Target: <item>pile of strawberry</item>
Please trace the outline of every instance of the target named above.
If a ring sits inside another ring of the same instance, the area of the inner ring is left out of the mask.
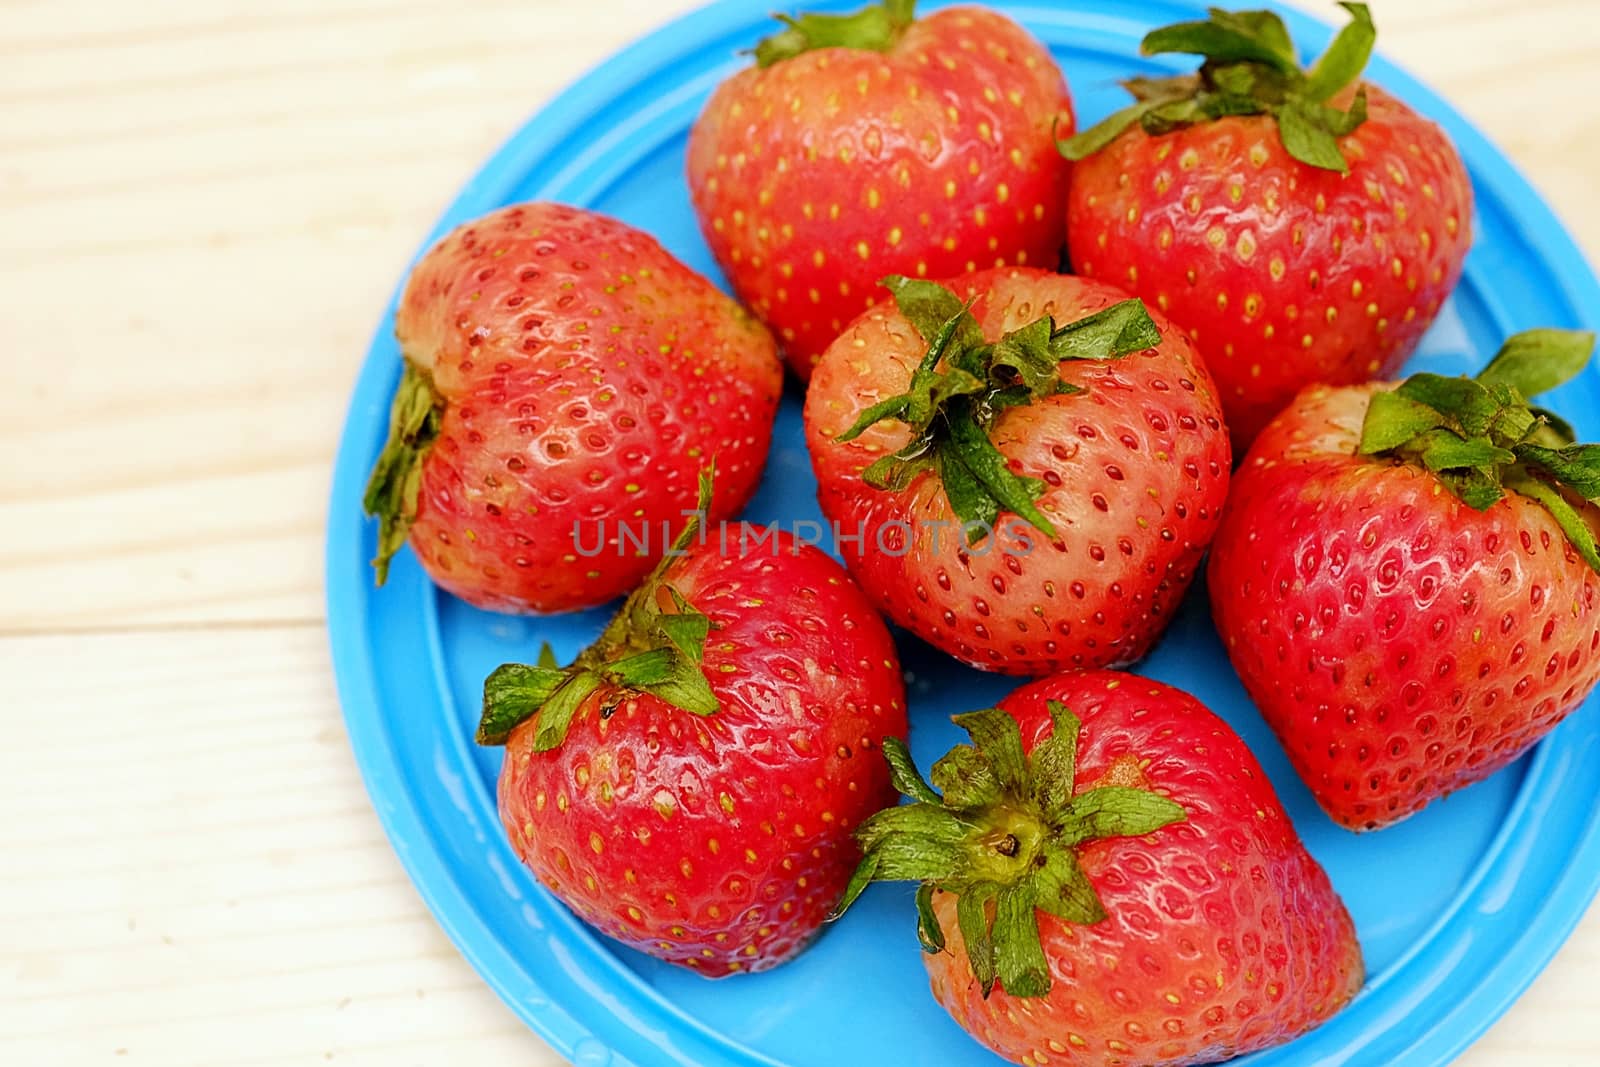
[[[1514,335],[1474,380],[1423,374],[1389,383],[1457,282],[1470,239],[1471,183],[1442,130],[1361,77],[1376,34],[1365,4],[1307,70],[1275,14],[1228,11],[1150,32],[1143,50],[1201,57],[1193,73],[1128,81],[1131,104],[1079,133],[1064,78],[1046,49],[1006,17],[972,6],[915,18],[910,0],[887,0],[854,14],[793,17],[712,95],[687,147],[693,205],[737,303],[632,227],[578,208],[539,203],[507,207],[452,232],[413,271],[396,315],[405,368],[364,506],[379,519],[377,578],[406,541],[435,582],[490,610],[560,613],[627,597],[601,636],[571,663],[505,664],[486,680],[479,742],[505,746],[499,810],[515,852],[577,914],[623,943],[714,977],[786,961],[875,879],[917,882],[915,921],[937,999],[981,1042],[1015,1062],[1147,1065],[1209,1062],[1291,1040],[1336,1013],[1361,988],[1364,967],[1351,918],[1239,737],[1187,694],[1124,672],[1158,641],[1207,552],[1212,616],[1245,687],[1327,814],[1353,831],[1388,826],[1515,759],[1585,699],[1600,676],[1600,451],[1531,400],[1582,370],[1594,338],[1556,329]],[[921,773],[910,760],[905,689],[887,619],[966,664],[1036,679],[993,707],[956,716],[971,738]],[[760,479],[783,386],[783,358],[805,389],[805,439],[844,564],[785,531],[755,539],[731,523]]]

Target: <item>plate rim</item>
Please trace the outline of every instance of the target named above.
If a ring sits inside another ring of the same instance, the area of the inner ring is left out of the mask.
[[[364,355],[338,441],[324,554],[328,630],[337,690],[354,758],[385,834],[433,918],[483,979],[522,1021],[567,1059],[594,1055],[597,1043],[607,1055],[599,1061],[628,1067],[613,1045],[569,1013],[554,996],[535,1009],[510,989],[503,968],[511,967],[545,993],[538,977],[523,971],[496,930],[472,904],[431,834],[377,709],[379,689],[364,620],[372,591],[364,567],[350,565],[351,546],[361,546],[366,523],[350,502],[358,500],[366,469],[348,458],[373,454],[370,393],[372,382],[393,384],[399,368],[382,368],[377,357],[388,344],[398,283]],[[575,134],[597,108],[671,65],[673,59],[731,39],[744,44],[767,18],[766,6],[746,0],[718,0],[658,26],[593,65],[545,102],[496,149],[459,190],[408,263],[405,271],[467,211],[488,210],[483,201],[504,202],[504,191]],[[1520,997],[1566,941],[1600,888],[1600,814],[1599,808],[1581,825],[1539,904],[1496,965],[1474,976],[1472,987],[1397,1053],[1392,1063],[1445,1065],[1472,1044]],[[1512,161],[1438,93],[1378,52],[1369,68],[1372,76],[1445,127],[1473,168],[1475,182],[1516,205],[1521,240],[1547,266],[1576,322],[1594,330],[1600,307],[1600,285],[1587,259],[1543,197]],[[1549,763],[1566,755],[1568,730],[1560,730],[1537,746],[1514,805],[1525,808],[1531,791],[1548,781]],[[1502,831],[1440,921],[1444,924],[1484,889],[1487,859],[1502,849],[1509,835]],[[1327,40],[1332,28],[1311,15],[1274,4],[1300,42]],[[1385,972],[1390,980],[1424,955],[1439,933],[1436,925]],[[1199,0],[1146,0],[1144,8],[1186,18],[1204,9]],[[1038,1],[995,5],[1024,23],[1051,10]],[[859,0],[822,0],[799,5],[814,10],[859,7]],[[758,1062],[776,1062],[719,1034],[707,1033]],[[566,172],[583,169],[581,153],[545,184],[557,185]],[[1497,321],[1506,317],[1499,307],[1490,307]],[[956,5],[932,2],[925,10]],[[727,69],[740,65],[730,53]]]

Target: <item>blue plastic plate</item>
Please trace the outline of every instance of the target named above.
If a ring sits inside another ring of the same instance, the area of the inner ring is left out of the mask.
[[[439,922],[497,993],[550,1044],[580,1066],[831,1067],[844,1062],[990,1066],[1001,1062],[962,1034],[930,997],[917,945],[910,888],[880,886],[800,959],[769,973],[711,982],[618,947],[581,925],[516,862],[495,816],[494,787],[501,750],[478,750],[471,741],[484,674],[503,661],[532,658],[541,638],[569,657],[599,632],[607,611],[531,621],[482,613],[434,590],[407,551],[398,556],[386,588],[372,588],[373,527],[360,516],[361,488],[385,434],[388,404],[400,368],[390,309],[381,320],[352,402],[335,474],[328,542],[329,623],[341,697],[355,754],[392,843]],[[1143,672],[1193,692],[1233,724],[1260,757],[1300,831],[1354,912],[1371,974],[1361,997],[1322,1028],[1290,1045],[1251,1057],[1249,1064],[1446,1064],[1503,1012],[1553,955],[1600,885],[1600,715],[1586,706],[1521,762],[1392,829],[1359,837],[1335,828],[1318,810],[1231,674],[1197,588]],[[682,170],[686,133],[710,89],[746,61],[736,55],[768,30],[771,0],[725,0],[658,31],[603,64],[539,113],[468,183],[426,244],[454,225],[508,202],[545,198],[594,207],[649,230],[692,266],[718,276],[696,230]],[[1475,370],[1508,332],[1538,325],[1597,325],[1600,287],[1562,226],[1502,155],[1433,93],[1380,57],[1368,75],[1444,125],[1461,148],[1477,188],[1476,241],[1461,284],[1413,365],[1448,372]],[[1200,14],[1199,4],[1158,0],[1056,0],[1048,6],[998,3],[1053,48],[1087,122],[1121,104],[1117,78],[1176,67],[1137,56],[1145,29]],[[956,740],[948,714],[989,704],[1017,683],[972,672],[906,637],[901,648],[911,678],[913,738],[918,761],[932,760]],[[763,486],[746,513],[756,520],[819,518],[801,430],[799,393],[790,385]],[[1596,439],[1600,372],[1592,369],[1553,397],[1589,440]],[[1299,43],[1320,52],[1330,30],[1304,16],[1284,13]],[[858,0],[824,0],[806,8],[855,7]]]

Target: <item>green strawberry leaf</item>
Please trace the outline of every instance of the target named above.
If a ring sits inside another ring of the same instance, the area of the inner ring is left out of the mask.
[[[1263,64],[1286,73],[1298,72],[1298,63],[1287,32],[1277,15],[1265,11],[1232,13],[1212,8],[1208,20],[1174,24],[1151,31],[1141,41],[1141,52],[1145,55],[1176,53],[1194,54],[1219,63],[1247,61]]]
[[[883,52],[891,48],[914,19],[914,0],[884,0],[859,11],[845,15],[814,13],[793,17],[782,15],[774,16],[786,26],[783,30],[760,41],[754,50],[757,66],[765,68],[808,51],[825,48],[848,48]]]
[[[1576,431],[1570,423],[1552,411],[1541,407],[1530,406],[1529,411],[1536,421],[1526,438],[1529,442],[1553,448],[1561,448],[1576,442]]]
[[[952,720],[970,735],[973,747],[983,763],[989,767],[999,788],[1003,793],[1012,794],[1020,790],[1027,777],[1027,763],[1023,754],[1021,736],[1015,719],[1001,709],[991,708],[953,716]]]
[[[1050,318],[1041,318],[1004,336],[993,345],[992,367],[1001,373],[1010,372],[1022,383],[1021,397],[1027,398],[1031,395],[1050,395],[1062,383],[1059,374],[1060,357],[1052,352],[1053,333]],[[969,373],[968,378],[977,382]]]
[[[1308,74],[1302,91],[1305,96],[1316,101],[1326,101],[1357,78],[1366,67],[1376,41],[1376,30],[1367,5],[1363,3],[1340,3],[1353,17],[1340,31]]]
[[[1077,795],[1072,801],[1070,815],[1064,819],[1064,834],[1071,843],[1107,837],[1143,837],[1173,823],[1185,821],[1184,808],[1171,800],[1149,791],[1119,786],[1104,786]]]
[[[1446,416],[1448,423],[1468,435],[1478,435],[1487,432],[1494,422],[1502,407],[1492,392],[1479,382],[1463,377],[1448,377],[1430,373],[1418,373],[1405,380],[1397,390],[1400,395],[1430,407]]]
[[[567,671],[553,666],[534,666],[513,663],[502,665],[490,674],[484,684],[483,713],[476,732],[477,743],[485,745],[502,745],[515,727],[535,714],[568,679]]]
[[[1532,467],[1540,468],[1552,475],[1558,483],[1590,501],[1600,500],[1600,445],[1586,444],[1571,445],[1560,448],[1550,448],[1535,444],[1526,443],[1513,446],[1516,457]]]
[[[1202,96],[1192,98],[1172,99],[1156,102],[1144,108],[1139,118],[1141,129],[1152,136],[1160,136],[1219,116],[1215,110],[1226,97]]]
[[[891,419],[905,421],[904,416],[910,407],[912,398],[909,392],[905,394],[898,394],[870,406],[862,411],[855,423],[846,431],[835,439],[841,442],[846,442],[856,439],[867,429],[878,422]]]
[[[415,518],[423,463],[438,434],[445,404],[428,373],[405,360],[401,379],[391,403],[389,436],[376,461],[363,495],[363,508],[366,513],[379,519],[380,526],[376,554],[372,562],[377,586],[385,584],[391,558],[405,542]]]
[[[1107,918],[1107,913],[1078,861],[1074,849],[1051,841],[1040,852],[1043,863],[1035,862],[1033,871],[1028,875],[1037,907],[1066,921],[1081,925],[1091,925]]]
[[[947,807],[942,800],[892,806],[875,813],[862,823],[857,836],[859,841],[875,850],[894,841],[910,842],[914,847],[901,854],[903,858],[911,857],[919,848],[927,851],[927,858],[949,872],[957,871],[960,859],[953,852],[954,846],[961,844],[971,830],[971,825],[964,819],[960,810]]]
[[[923,778],[917,769],[908,747],[903,740],[889,735],[882,742],[884,755],[890,767],[891,781],[898,792],[919,802],[938,805],[942,799]]]
[[[1469,468],[1464,470],[1450,470],[1437,472],[1439,478],[1451,492],[1475,510],[1484,511],[1504,497],[1504,491],[1497,473],[1488,473],[1482,470]]]
[[[1051,736],[1036,745],[1029,756],[1028,772],[1035,789],[1033,800],[1048,819],[1058,822],[1065,817],[1072,804],[1076,779],[1077,738],[1080,731],[1080,721],[1062,702],[1051,700],[1046,703],[1053,725]]]
[[[918,938],[926,952],[941,952],[946,942],[932,905],[934,891],[952,893],[971,972],[986,997],[998,981],[1011,996],[1032,997],[1047,995],[1052,981],[1040,938],[1038,910],[1068,922],[1091,924],[1106,919],[1105,909],[1078,861],[1076,847],[1106,837],[1150,835],[1186,818],[1184,808],[1171,798],[1124,786],[1104,786],[1076,795],[1076,761],[1080,722],[1059,701],[1050,701],[1053,732],[1025,756],[1018,721],[1001,709],[987,709],[954,717],[972,741],[954,748],[932,766],[930,787],[916,771],[904,746],[884,745],[894,782],[914,803],[884,809],[865,820],[855,834],[864,854],[833,917],[843,913],[872,880],[917,881]]]
[[[1498,447],[1487,437],[1462,438],[1448,429],[1437,429],[1420,436],[1416,444],[1417,454],[1422,464],[1432,471],[1471,468],[1482,470],[1486,474],[1491,474],[1490,469],[1514,462],[1515,457],[1509,450]]]
[[[1053,328],[1049,335],[1049,353],[1056,359],[1110,360],[1153,348],[1161,343],[1161,334],[1142,301],[1129,298],[1084,318]]]
[[[1482,512],[1503,498],[1506,488],[1534,500],[1549,510],[1581,557],[1600,572],[1590,525],[1564,492],[1586,501],[1600,501],[1600,445],[1573,444],[1572,427],[1549,412],[1529,406],[1527,398],[1556,387],[1581,372],[1593,351],[1595,336],[1583,332],[1548,329],[1514,334],[1475,379],[1418,373],[1405,380],[1395,391],[1374,394],[1363,423],[1359,453],[1415,464],[1435,473],[1444,486],[1469,506]]]
[[[839,902],[827,917],[828,921],[835,921],[847,911],[878,876],[881,860],[881,854],[877,852],[867,852],[854,870],[842,894]]]
[[[1511,483],[1512,490],[1538,502],[1550,513],[1580,556],[1595,572],[1600,572],[1600,552],[1589,524],[1565,498],[1557,488],[1528,473],[1514,478]]]
[[[1504,384],[1516,390],[1525,399],[1533,398],[1571,380],[1587,365],[1595,347],[1595,335],[1589,332],[1554,329],[1533,329],[1509,337],[1497,354],[1476,378],[1485,385]]]
[[[977,329],[966,307],[958,305],[952,314],[935,327],[928,337],[929,347],[918,368],[914,371],[906,392],[887,398],[865,409],[850,428],[836,439],[844,443],[856,439],[869,427],[887,419],[904,422],[919,436],[925,434],[943,404],[956,396],[980,393],[987,384],[964,369],[954,367],[940,374],[935,368],[957,338],[970,338]],[[927,302],[918,292],[917,314],[928,312]],[[981,333],[976,335],[981,344]]]
[[[1204,59],[1197,73],[1160,79],[1140,78],[1123,83],[1138,101],[1070,139],[1058,142],[1058,149],[1069,159],[1082,160],[1103,149],[1136,122],[1151,137],[1233,115],[1272,115],[1287,153],[1309,166],[1341,173],[1349,172],[1339,141],[1367,120],[1365,87],[1358,87],[1349,110],[1339,110],[1326,103],[1359,78],[1374,48],[1376,31],[1366,4],[1343,3],[1351,18],[1310,71],[1302,70],[1282,20],[1270,11],[1229,12],[1212,7],[1205,20],[1178,23],[1151,31],[1141,44],[1144,54],[1192,53]]]
[[[870,824],[864,824],[860,840],[876,854],[874,877],[878,880],[924,880],[941,881],[958,878],[966,873],[966,855],[962,846],[970,828],[945,809],[928,805],[916,804],[890,809],[897,817],[876,820]]]
[[[1035,903],[1030,882],[1026,880],[1002,888],[996,896],[996,908],[992,928],[998,978],[1008,994],[1017,997],[1037,997],[1045,995],[1051,987],[1051,977],[1040,937]]]
[[[947,440],[938,443],[937,468],[951,510],[961,522],[970,526],[969,543],[974,543],[988,529],[993,529],[999,518],[999,503],[986,490],[965,463],[960,451],[953,442]]]
[[[697,665],[702,661],[704,644],[712,627],[710,619],[693,608],[674,587],[666,586],[675,602],[677,610],[676,614],[657,614],[654,619],[657,632],[688,664]]]
[[[994,530],[1002,511],[1012,512],[1053,539],[1057,531],[1034,504],[1046,490],[1042,481],[1015,473],[989,437],[1000,411],[1046,398],[1083,392],[1060,378],[1062,360],[1119,358],[1160,344],[1160,333],[1140,300],[1126,300],[1077,321],[1058,326],[1050,316],[1040,317],[988,344],[968,305],[942,285],[895,275],[884,279],[904,316],[914,325],[928,345],[904,392],[870,404],[836,440],[850,442],[881,421],[901,422],[910,430],[910,440],[898,452],[875,459],[862,472],[863,481],[872,488],[900,490],[931,466],[937,472],[952,512],[966,526],[970,543],[977,543]]]
[[[715,462],[714,458],[699,471],[697,490],[697,503],[694,513],[675,538],[668,552],[652,573],[651,578],[652,582],[659,580],[671,559],[683,553],[695,541],[708,518],[714,495]]]
[[[981,489],[985,497],[999,507],[1014,512],[1051,538],[1058,536],[1054,527],[1032,503],[1043,491],[1043,483],[1033,479],[1025,479],[1011,472],[1007,461],[967,411],[959,409],[950,413],[947,419],[950,446],[957,454],[961,464]],[[963,522],[979,520],[992,528],[997,516],[984,507],[984,515],[963,515],[951,499],[952,509]]]
[[[573,718],[586,699],[603,685],[610,690],[599,714],[607,717],[630,693],[648,693],[690,714],[715,714],[720,704],[701,665],[706,641],[715,624],[667,579],[677,559],[695,542],[712,503],[715,468],[712,462],[699,473],[697,507],[651,574],[627,599],[594,644],[585,649],[569,667],[559,667],[548,644],[542,646],[536,665],[510,663],[500,666],[485,679],[483,705],[475,740],[481,745],[502,745],[518,725],[535,718],[534,751],[556,749],[566,738]],[[671,610],[663,610],[663,598],[670,602]]]
[[[969,745],[959,745],[949,751],[932,766],[929,779],[941,794],[943,803],[957,810],[966,810],[982,808],[998,800],[1003,793],[994,770],[975,748]]]
[[[932,883],[924,882],[917,889],[915,900],[918,916],[918,931],[919,941],[925,953],[934,954],[944,950],[946,942],[943,931],[932,905],[932,897],[934,890]]]
[[[955,293],[939,283],[890,274],[879,283],[889,289],[895,299],[897,307],[931,347],[923,362],[925,369],[931,369],[946,346],[953,341],[958,349],[982,343],[981,329],[970,313],[970,305],[963,303]]]
[[[921,443],[916,443],[918,447],[914,453],[910,448],[881,458],[870,465],[862,473],[863,482],[874,489],[897,492],[903,490],[913,482],[918,475],[930,468],[930,457],[921,453]]]
[[[1146,112],[1156,106],[1155,102],[1142,100],[1137,103],[1119,110],[1100,122],[1065,139],[1057,139],[1057,147],[1062,157],[1075,162],[1087,158],[1106,147],[1126,130],[1141,121]]]
[[[1340,149],[1336,136],[1309,109],[1298,103],[1289,103],[1277,111],[1276,117],[1279,134],[1285,148],[1291,156],[1311,166],[1344,174],[1348,174],[1348,166]]]
[[[640,652],[609,662],[605,669],[607,677],[617,684],[636,689],[643,689],[666,680],[672,674],[674,660],[678,658],[676,650],[668,646]]]
[[[957,917],[972,973],[979,983],[985,1000],[990,995],[997,977],[997,964],[988,906],[998,893],[998,887],[988,883],[977,883],[967,887],[957,901]]]
[[[692,662],[683,656],[675,654],[669,657],[666,667],[659,680],[643,684],[639,687],[681,710],[700,716],[715,714],[721,706],[707,679],[697,662]]]
[[[602,682],[601,677],[587,670],[580,669],[573,673],[540,704],[534,724],[535,733],[532,747],[534,751],[543,752],[557,748],[565,738],[575,713]]]
[[[1450,420],[1446,414],[1427,404],[1392,391],[1383,391],[1373,395],[1363,424],[1360,451],[1367,454],[1373,454],[1393,449],[1424,433],[1447,424]]]
[[[1279,57],[1285,69],[1290,71],[1297,70],[1297,57],[1292,41],[1280,16],[1269,10],[1227,11],[1211,7],[1207,14],[1220,25],[1257,40]]]
[[[1344,111],[1321,104],[1315,112],[1333,135],[1340,137],[1348,135],[1368,119],[1368,99],[1365,85],[1358,88],[1352,100],[1350,108]]]

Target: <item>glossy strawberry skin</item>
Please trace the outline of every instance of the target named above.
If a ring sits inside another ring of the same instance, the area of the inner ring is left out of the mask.
[[[1053,129],[1067,137],[1073,128],[1072,106],[1065,82],[1045,47],[1004,16],[980,8],[952,8],[918,19],[888,53],[834,47],[806,52],[764,69],[749,67],[719,86],[692,131],[687,158],[692,196],[707,242],[739,295],[779,336],[790,365],[802,379],[845,323],[884,295],[876,282],[887,274],[936,278],[1006,263],[1056,266],[1062,245],[1068,165],[1055,148]]]
[[[1053,730],[1046,701],[1059,700],[1081,719],[1077,792],[1108,783],[1153,789],[1183,804],[1187,819],[1144,838],[1107,838],[1080,847],[1078,857],[1109,917],[1095,925],[1075,926],[1040,911],[1040,932],[1054,984],[1043,998],[1012,998],[999,986],[986,1001],[970,973],[951,894],[936,894],[935,905],[948,949],[926,958],[934,995],[961,1025],[986,1046],[1014,1062],[1096,1064],[1146,1067],[1212,1062],[1285,1042],[1323,1022],[1355,995],[1363,980],[1363,963],[1351,918],[1321,867],[1306,851],[1254,756],[1228,726],[1186,693],[1146,679],[1104,670],[1050,676],[1017,690],[999,704],[1021,724],[1024,747],[1029,750]]]
[[[991,437],[1016,472],[1044,480],[1047,489],[1037,506],[1058,527],[1058,543],[1023,525],[1031,552],[1006,527],[1015,517],[1003,512],[997,533],[975,548],[963,550],[942,485],[932,473],[921,474],[902,492],[873,489],[860,479],[863,468],[907,440],[905,425],[884,421],[847,444],[835,440],[867,406],[904,390],[927,345],[891,304],[863,314],[823,355],[808,391],[804,420],[824,514],[845,534],[866,530],[865,544],[840,544],[846,565],[889,618],[967,664],[1004,673],[1037,675],[1057,669],[1128,664],[1146,654],[1175,609],[1219,520],[1229,478],[1230,449],[1212,382],[1185,336],[1152,310],[1164,341],[1158,348],[1111,361],[1063,363],[1063,378],[1087,392],[1044,399],[1003,412]],[[961,297],[980,296],[973,311],[990,340],[1047,313],[1066,323],[1123,300],[1127,295],[1102,282],[1015,268],[981,272],[948,283]],[[898,524],[908,524],[915,537],[907,544]]]
[[[1214,619],[1243,683],[1320,804],[1335,821],[1353,830],[1373,829],[1405,818],[1439,797],[1488,776],[1524,752],[1582,701],[1600,677],[1600,615],[1596,576],[1579,557],[1547,510],[1513,493],[1480,514],[1448,492],[1433,474],[1409,465],[1355,455],[1368,402],[1378,385],[1308,388],[1263,432],[1239,471],[1207,573]],[[1600,511],[1588,506],[1591,524],[1600,523]]]
[[[454,231],[416,264],[401,298],[395,327],[405,359],[429,372],[445,404],[439,436],[425,458],[410,544],[434,581],[479,607],[512,612],[558,612],[601,604],[629,590],[648,572],[655,558],[617,550],[619,523],[650,524],[653,536],[695,507],[697,472],[713,456],[718,467],[712,518],[735,515],[755,489],[765,461],[783,377],[772,337],[734,303],[641,232],[610,218],[576,208],[543,203],[506,207]]]
[[[1463,163],[1442,130],[1381,90],[1368,85],[1369,119],[1340,142],[1351,170],[1347,176],[1309,166],[1288,156],[1270,116],[1229,117],[1153,137],[1135,127],[1075,166],[1069,199],[1068,242],[1074,271],[1124,286],[1166,312],[1191,333],[1218,384],[1238,453],[1302,386],[1317,382],[1348,384],[1393,374],[1411,353],[1457,282],[1470,242],[1472,191]]]
[[[814,937],[860,857],[850,834],[863,818],[895,800],[880,746],[884,736],[906,737],[904,684],[889,631],[840,566],[825,554],[784,534],[741,552],[738,528],[727,528],[728,552],[715,531],[671,566],[665,580],[714,621],[702,664],[722,709],[702,719],[644,693],[624,700],[608,719],[598,713],[617,694],[603,685],[581,707],[563,744],[549,752],[533,752],[534,719],[520,726],[509,739],[499,785],[500,813],[514,849],[535,875],[582,918],[625,944],[712,977],[768,968],[796,954]]]

